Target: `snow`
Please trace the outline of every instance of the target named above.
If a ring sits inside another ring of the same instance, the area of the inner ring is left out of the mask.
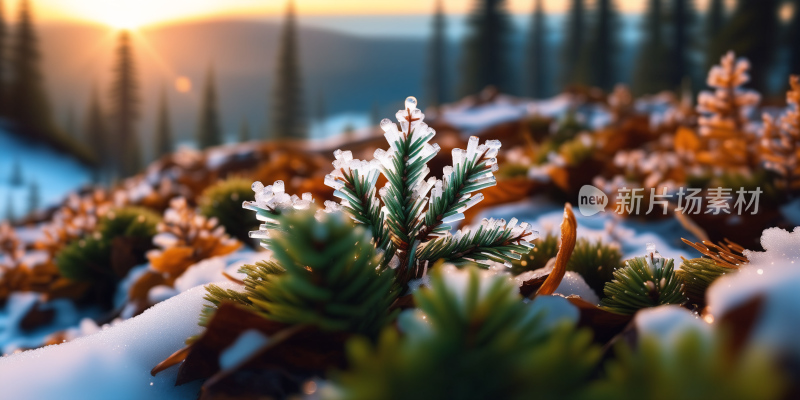
[[[579,273],[571,271],[566,271],[562,281],[553,293],[565,296],[575,295],[579,296],[584,300],[595,305],[599,304],[600,300],[598,296],[588,285]],[[517,286],[522,286],[523,283],[528,280],[542,277],[551,273],[554,267],[555,257],[547,262],[549,263],[545,267],[530,271],[525,272],[513,278]]]
[[[680,238],[694,238],[691,233],[685,230],[676,219],[668,219],[644,222],[631,218],[623,218],[614,213],[613,208],[608,208],[603,212],[587,217],[576,212],[575,216],[578,223],[577,236],[594,241],[600,239],[605,243],[618,242],[625,260],[641,255],[647,243],[654,243],[664,257],[679,260],[683,257],[694,258],[694,254],[687,251]],[[489,217],[509,219],[513,217],[529,223],[540,232],[540,237],[544,237],[548,231],[559,227],[563,218],[563,204],[557,204],[543,197],[536,197],[512,203],[486,209],[472,220],[478,221]]]
[[[3,399],[40,399],[65,398],[65,392],[71,398],[88,400],[93,399],[193,399],[197,397],[200,381],[175,387],[177,368],[173,367],[152,378],[150,370],[169,355],[183,347],[185,339],[201,332],[202,328],[197,325],[198,317],[204,303],[205,289],[197,287],[156,305],[138,316],[96,333],[67,343],[24,352],[0,358],[0,385],[3,389]],[[219,286],[225,289],[241,290],[242,286],[229,282],[219,282]]]
[[[711,341],[712,326],[704,321],[687,309],[676,305],[667,305],[663,306],[642,309],[636,315],[634,323],[640,336],[648,336],[657,339],[660,345],[669,348],[674,346],[677,339],[686,332],[691,331],[699,332],[707,341]]]
[[[82,318],[99,316],[100,310],[95,307],[84,309],[77,309],[72,301],[65,299],[52,300],[40,306],[40,310],[54,310],[53,320],[46,325],[37,328],[31,331],[25,331],[20,328],[20,323],[28,312],[42,297],[40,293],[26,292],[14,292],[9,297],[5,305],[0,311],[0,344],[3,354],[11,353],[18,349],[40,346],[50,334],[75,326]]]
[[[461,130],[463,135],[471,135],[487,129],[502,123],[519,120],[529,115],[537,115],[557,118],[563,116],[574,101],[571,95],[563,94],[550,99],[535,101],[519,99],[504,95],[500,95],[492,102],[476,106],[468,102],[462,102],[447,106],[443,106],[441,120]]]
[[[0,218],[4,218],[8,200],[12,199],[16,217],[20,217],[27,213],[27,208],[30,184],[35,183],[39,186],[40,200],[40,206],[45,207],[58,204],[69,192],[73,191],[90,182],[92,173],[87,168],[71,157],[56,151],[42,144],[29,142],[12,134],[0,127],[0,209],[4,213]],[[9,185],[9,179],[13,166],[16,161],[20,162],[24,184],[16,187]]]
[[[253,329],[248,329],[240,334],[236,341],[222,352],[219,358],[219,366],[224,370],[235,366],[245,360],[256,350],[267,344],[268,338],[257,330]]]
[[[762,232],[761,242],[766,252],[745,251],[745,255],[751,263],[740,268],[738,272],[719,278],[709,288],[707,293],[708,311],[713,315],[719,317],[752,299],[762,297],[764,301],[761,312],[752,331],[751,340],[759,344],[788,351],[795,357],[800,357],[800,344],[795,333],[800,330],[800,290],[800,227],[796,227],[792,233],[775,227]]]

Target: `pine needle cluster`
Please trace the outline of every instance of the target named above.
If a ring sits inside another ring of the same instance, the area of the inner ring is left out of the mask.
[[[705,304],[705,294],[708,288],[715,280],[723,275],[736,271],[736,269],[719,265],[715,261],[708,258],[695,258],[693,259],[683,259],[680,270],[676,271],[676,274],[683,283],[684,291],[690,302],[701,306]]]
[[[625,266],[613,272],[613,280],[605,284],[604,291],[605,297],[601,299],[600,308],[614,313],[628,315],[636,313],[639,309],[669,304],[684,304],[687,299],[683,292],[683,285],[673,270],[673,259],[665,259],[653,248],[648,245],[649,254],[644,257],[638,257],[625,261]]]
[[[395,316],[387,310],[396,297],[391,290],[393,279],[392,272],[376,270],[379,260],[370,241],[371,235],[363,226],[356,226],[342,214],[321,215],[319,222],[310,211],[277,216],[277,222],[287,229],[275,230],[263,242],[273,253],[271,261],[244,266],[240,271],[247,275],[244,292],[223,289],[209,284],[206,299],[212,303],[202,312],[201,325],[205,324],[221,302],[230,301],[246,306],[268,319],[289,324],[309,324],[328,331],[345,331],[373,336]]]
[[[426,178],[431,171],[426,165],[440,150],[439,145],[427,143],[435,136],[435,131],[423,122],[424,115],[417,107],[417,100],[413,97],[407,97],[404,109],[395,114],[400,126],[385,118],[380,125],[390,146],[388,150],[377,149],[371,161],[354,159],[350,151],[335,151],[334,172],[325,177],[325,184],[333,188],[335,196],[341,199],[341,203],[325,202],[327,212],[346,211],[356,222],[369,226],[373,234],[373,244],[384,252],[381,265],[395,269],[401,284],[424,275],[431,263],[441,259],[458,264],[475,262],[483,264],[503,263],[510,267],[513,260],[518,260],[534,246],[529,242],[538,236],[527,223],[517,224],[518,220],[483,220],[476,230],[465,228],[451,236],[452,223],[465,218],[463,212],[483,200],[483,195],[477,191],[496,185],[493,173],[498,169],[496,156],[501,145],[499,141],[489,140],[481,146],[477,137],[470,137],[466,150],[456,149],[452,151],[453,165],[444,168],[442,179],[434,177]],[[375,188],[380,173],[388,180],[384,188]]]
[[[521,303],[517,288],[507,280],[500,277],[481,277],[478,269],[471,267],[455,275],[433,271],[430,288],[414,292],[414,299],[420,310],[410,315],[414,322],[407,322],[404,336],[400,337],[395,329],[386,328],[375,346],[365,339],[355,339],[348,343],[349,369],[334,376],[335,386],[322,393],[328,399],[440,399],[447,398],[470,399],[501,398],[507,399],[540,398],[565,398],[579,391],[587,381],[600,356],[599,348],[591,344],[591,332],[577,329],[566,320],[554,326],[544,326],[544,312],[534,312],[530,305]]]
[[[602,294],[606,283],[611,281],[614,277],[614,271],[622,267],[622,253],[617,245],[603,243],[601,239],[594,242],[586,238],[579,238],[567,265],[567,270],[579,273],[590,287],[598,294]]]

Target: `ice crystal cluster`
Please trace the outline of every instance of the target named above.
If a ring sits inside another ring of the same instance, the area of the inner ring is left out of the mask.
[[[721,58],[720,65],[713,66],[708,75],[707,84],[716,90],[714,92],[702,91],[698,96],[697,111],[703,115],[698,120],[701,134],[705,136],[718,137],[733,137],[740,136],[748,121],[748,114],[760,101],[760,95],[754,91],[740,88],[750,80],[748,73],[751,64],[745,59],[736,59],[734,52],[729,52]]]
[[[413,97],[407,97],[404,110],[396,112],[397,124],[388,119],[381,120],[380,126],[389,145],[389,149],[376,149],[373,161],[355,159],[350,151],[335,150],[334,170],[325,177],[325,184],[335,190],[334,195],[341,200],[338,204],[330,201],[325,203],[327,212],[344,210],[356,221],[372,228],[374,244],[384,252],[382,265],[395,269],[403,281],[424,275],[430,262],[443,258],[454,263],[475,262],[485,264],[496,262],[511,266],[510,261],[518,259],[534,246],[530,243],[538,236],[529,224],[512,219],[508,223],[504,220],[484,220],[475,228],[466,227],[450,235],[451,224],[465,218],[464,212],[484,199],[480,190],[496,185],[496,179],[493,174],[498,168],[496,157],[501,146],[498,140],[488,140],[482,145],[477,137],[470,137],[466,150],[456,148],[452,150],[452,165],[444,167],[441,179],[431,175],[427,163],[439,153],[440,146],[429,143],[436,131],[424,123],[424,115],[417,107],[417,100]],[[378,190],[376,185],[381,173],[388,182]]]
[[[265,187],[259,180],[252,184],[252,189],[255,193],[255,201],[243,201],[243,208],[256,212],[256,218],[265,223],[260,226],[258,231],[250,231],[250,238],[266,239],[270,238],[269,229],[277,229],[279,226],[278,221],[272,218],[280,215],[287,210],[305,210],[309,209],[314,201],[311,193],[303,193],[301,198],[296,195],[290,195],[285,192],[285,185],[283,181],[279,180]],[[262,246],[267,248],[266,244],[262,241]]]

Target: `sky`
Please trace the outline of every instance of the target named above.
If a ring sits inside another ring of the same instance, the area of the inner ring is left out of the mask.
[[[130,27],[144,25],[178,22],[183,20],[226,17],[245,18],[263,18],[267,16],[280,14],[286,5],[285,0],[31,0],[35,6],[37,19],[44,21],[85,21],[104,24],[116,27]],[[435,5],[435,0],[295,0],[299,15],[316,16],[390,15],[422,15],[431,13]],[[444,9],[450,14],[466,14],[477,0],[443,0]],[[643,0],[614,0],[618,10],[625,13],[637,13],[643,10],[647,2]],[[508,8],[513,14],[530,14],[535,0],[507,0]],[[556,13],[564,12],[570,2],[565,0],[544,0],[544,6],[547,12]],[[5,0],[7,11],[13,15],[15,6],[21,0]],[[698,8],[704,8],[708,0],[696,1]]]

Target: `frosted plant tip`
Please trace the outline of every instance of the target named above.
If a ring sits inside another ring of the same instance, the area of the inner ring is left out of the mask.
[[[405,103],[405,107],[408,109],[413,110],[417,108],[417,100],[414,96],[410,96],[406,98]]]

